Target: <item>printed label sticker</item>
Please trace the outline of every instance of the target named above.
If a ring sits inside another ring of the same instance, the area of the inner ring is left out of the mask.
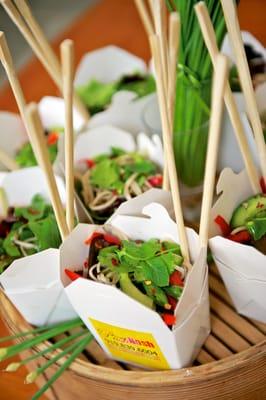
[[[169,369],[169,365],[152,334],[149,333],[130,330],[104,323],[95,319],[89,318],[89,320],[114,358],[120,359],[126,362],[130,362],[134,364],[138,364],[149,368],[158,369]]]

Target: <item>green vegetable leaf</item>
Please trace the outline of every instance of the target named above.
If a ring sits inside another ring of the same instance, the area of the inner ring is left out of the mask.
[[[154,257],[154,258],[147,260],[150,269],[151,279],[154,284],[155,285],[159,287],[169,286],[169,273],[168,268],[162,257]]]
[[[23,217],[25,219],[29,221],[34,221],[43,218],[45,212],[47,208],[47,204],[43,197],[38,194],[33,197],[30,207],[19,207],[15,208],[15,216],[19,217]]]
[[[153,174],[156,172],[156,167],[154,163],[152,161],[144,159],[140,159],[142,160],[137,160],[136,162],[129,164],[125,166],[125,170],[126,172],[142,174],[148,175]]]
[[[96,186],[104,189],[108,189],[113,188],[115,184],[119,181],[119,171],[118,167],[113,161],[109,159],[104,159],[106,160],[101,161],[92,169],[91,176],[91,180],[92,184]]]
[[[183,288],[173,285],[175,286],[170,286],[166,288],[164,288],[165,292],[172,297],[178,300],[180,297],[182,293],[183,289]]]
[[[30,143],[25,143],[20,149],[17,153],[15,159],[18,165],[23,168],[28,167],[36,166],[37,162],[32,148]],[[58,148],[57,147],[57,143],[47,146],[48,150],[49,158],[52,164],[54,162],[57,155]]]
[[[116,157],[126,154],[126,151],[121,148],[117,147],[111,147],[111,157]]]
[[[21,255],[21,253],[18,248],[14,243],[14,239],[17,239],[18,237],[18,232],[16,231],[11,231],[4,240],[3,245],[5,251],[7,255],[14,257],[20,257]]]
[[[0,274],[4,272],[4,271],[15,259],[16,258],[11,256],[5,255],[7,256],[0,257]]]
[[[155,92],[156,90],[156,84],[154,79],[152,75],[143,76],[138,74],[135,75],[123,77],[118,85],[118,90],[125,90],[130,91],[135,93],[139,96],[137,97],[142,97]]]
[[[60,234],[54,215],[51,214],[44,219],[40,221],[33,221],[28,224],[29,227],[33,233],[37,240],[37,243],[40,251],[50,248],[58,248],[61,243],[61,238]]]
[[[163,248],[167,250],[170,250],[176,254],[181,255],[181,250],[180,245],[174,242],[167,241],[163,241],[162,244]]]
[[[117,90],[117,83],[115,82],[107,83],[103,83],[96,80],[91,80],[88,84],[78,87],[77,91],[81,99],[91,112],[93,114],[103,110],[111,101],[112,97]]]
[[[255,241],[256,240],[260,240],[265,234],[266,236],[266,217],[262,218],[256,218],[253,220],[246,223],[246,227],[249,232]]]
[[[122,253],[133,259],[140,260],[146,260],[153,257],[161,248],[161,245],[159,241],[155,239],[152,239],[148,241],[143,243],[136,243],[132,241],[125,241],[127,240],[122,241],[123,248]]]

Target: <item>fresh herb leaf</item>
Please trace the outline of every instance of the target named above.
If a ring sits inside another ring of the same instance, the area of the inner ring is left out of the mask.
[[[161,246],[158,240],[154,239],[150,239],[149,241],[142,243],[136,243],[132,241],[125,241],[127,240],[122,241],[123,248],[122,252],[128,256],[129,257],[138,260],[146,260],[153,257],[156,253],[160,251],[161,247]]]
[[[5,239],[4,238],[3,246],[7,255],[14,257],[20,257],[21,255],[21,253],[18,248],[14,242],[14,239],[17,239],[18,237],[17,231],[11,231]]]
[[[34,221],[43,218],[44,214],[46,210],[47,204],[44,199],[41,195],[38,194],[33,197],[30,207],[16,207],[14,213],[18,218],[22,217],[27,220],[30,221]]]
[[[119,182],[119,171],[118,167],[112,160],[108,159],[107,159],[100,162],[92,169],[91,176],[91,180],[92,184],[101,188],[108,189],[113,188],[113,186],[118,180]]]
[[[110,104],[112,97],[117,90],[118,86],[116,82],[107,83],[103,83],[93,79],[87,84],[78,88],[77,91],[80,97],[84,104],[88,107],[92,114],[99,112],[105,109],[108,104]]]
[[[174,286],[171,286],[164,288],[165,292],[170,296],[178,300],[182,294],[183,288],[182,288],[178,286],[172,285]]]
[[[40,221],[35,221],[29,222],[28,226],[31,230],[36,238],[38,246],[40,251],[50,248],[58,248],[61,243],[61,238],[60,234],[54,215],[51,214],[44,219]]]
[[[159,287],[169,286],[169,273],[168,268],[162,257],[154,257],[154,258],[147,260],[150,269],[151,279],[154,284],[155,285]]]
[[[118,85],[118,90],[125,90],[133,92],[137,94],[139,98],[150,94],[155,92],[156,90],[156,84],[154,79],[152,75],[143,76],[137,74],[130,77],[123,77]]]

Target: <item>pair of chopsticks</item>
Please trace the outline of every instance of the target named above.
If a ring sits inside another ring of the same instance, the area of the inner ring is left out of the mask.
[[[266,164],[266,148],[261,123],[258,112],[254,93],[243,44],[241,37],[241,33],[236,14],[236,10],[231,0],[221,0],[229,35],[237,56],[237,64],[244,94],[249,112],[259,156],[262,173],[265,180]],[[237,105],[228,81],[227,81],[224,95],[224,99],[234,130],[241,152],[250,182],[255,195],[261,191],[259,175],[250,152],[242,121],[238,110]],[[213,26],[205,3],[202,1],[195,6],[195,9],[205,43],[213,63],[215,58],[219,51]]]
[[[3,32],[0,32],[0,60],[5,70],[14,94],[22,119],[24,123],[36,158],[45,175],[50,194],[51,200],[55,215],[62,239],[64,239],[74,227],[74,184],[73,161],[73,88],[74,66],[74,47],[72,41],[66,40],[61,44],[61,48],[63,93],[65,101],[65,139],[66,189],[67,193],[66,210],[66,218],[64,208],[61,201],[49,156],[43,128],[40,119],[36,103],[27,104],[15,70],[13,61]]]
[[[180,21],[178,13],[170,13],[168,19],[166,6],[164,0],[149,0],[149,4],[150,14],[144,0],[135,0],[135,2],[147,34],[149,37],[155,34],[158,36],[160,51],[160,62],[162,66],[162,77],[167,104],[169,122],[171,133],[173,130],[176,87],[176,76],[179,41]],[[169,179],[167,169],[167,155],[165,150],[164,155],[164,169],[163,188],[169,190]]]
[[[26,0],[0,0],[3,7],[12,20],[18,28],[31,48],[61,92],[63,91],[63,82],[61,72],[61,67],[60,62],[57,56],[48,41],[40,26],[33,15],[29,6]],[[85,124],[89,119],[89,115],[87,110],[78,96],[74,92],[74,105],[76,109],[82,117]]]
[[[167,46],[165,41],[162,37],[165,31],[161,26],[158,30],[158,20],[163,21],[163,13],[159,11],[162,3],[161,0],[150,2],[154,6],[152,10],[156,27],[156,18],[157,20],[157,33],[154,32],[152,20],[145,5],[145,1],[136,0],[136,4],[145,27],[150,39],[150,44],[155,67],[157,88],[162,124],[163,138],[167,167],[172,195],[179,238],[185,265],[189,268],[191,267],[188,245],[183,215],[179,190],[178,178],[176,170],[172,139],[172,130],[173,110],[167,99],[169,95],[169,81],[172,82],[171,74],[176,75],[177,53],[176,50],[173,70],[170,68],[166,69],[163,64],[170,65],[169,58],[167,62],[166,52],[162,50]],[[228,62],[225,56],[218,54],[215,58],[214,62],[216,67],[215,72],[212,91],[212,109],[209,132],[208,152],[207,156],[201,217],[200,226],[200,241],[201,247],[207,249],[210,212],[212,201],[215,182],[216,167],[222,115],[224,92],[228,74]],[[169,41],[169,46],[172,46],[172,41],[178,41],[178,34]],[[175,79],[172,90],[175,91]],[[169,71],[167,78],[165,71]],[[177,49],[178,44],[174,43]],[[171,53],[169,50],[168,57]]]

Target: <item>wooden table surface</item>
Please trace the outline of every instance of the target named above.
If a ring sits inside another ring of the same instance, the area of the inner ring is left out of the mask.
[[[111,44],[119,46],[147,60],[150,56],[148,44],[142,25],[135,10],[133,0],[102,0],[98,4],[91,8],[78,19],[54,42],[54,47],[57,52],[61,41],[66,38],[70,38],[75,41],[76,51],[76,63],[78,63],[84,53],[91,50]],[[39,101],[42,96],[49,95],[57,95],[58,91],[45,71],[39,62],[34,58],[19,72],[19,76],[27,101]],[[241,0],[239,8],[239,13],[241,28],[248,30],[254,34],[265,46],[266,44],[266,30],[265,26],[266,4],[266,0]],[[24,385],[23,382],[26,372],[24,368],[14,374],[1,372],[4,367],[3,363],[0,368],[0,400],[29,400],[37,388],[33,385]],[[0,92],[0,110],[16,111],[17,107],[10,88],[7,84]],[[9,334],[0,320],[0,337]],[[8,43],[10,47],[12,53],[12,43]]]

